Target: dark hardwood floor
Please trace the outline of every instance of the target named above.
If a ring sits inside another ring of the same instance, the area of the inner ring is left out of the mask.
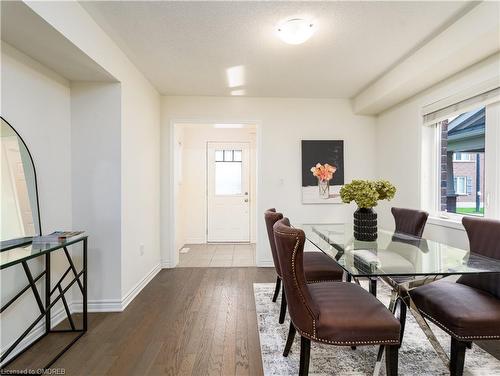
[[[275,273],[273,268],[179,268],[161,271],[122,313],[95,313],[89,315],[89,331],[54,364],[53,368],[65,368],[65,375],[142,375],[259,375],[263,374],[253,291],[253,282],[275,282]],[[36,368],[42,365],[48,354],[64,344],[59,334],[51,334],[9,367],[17,369]]]
[[[67,352],[54,364],[54,368],[64,369],[66,375],[222,375],[259,375],[263,374],[253,291],[253,282],[275,282],[275,273],[273,268],[179,268],[161,271],[122,313],[95,313],[89,315],[89,331]],[[31,369],[40,367],[48,357],[71,340],[72,335],[56,334],[45,338],[10,367],[16,369]],[[500,360],[500,345],[496,340],[480,344]]]

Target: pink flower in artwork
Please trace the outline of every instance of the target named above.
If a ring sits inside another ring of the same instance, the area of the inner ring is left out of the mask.
[[[336,167],[328,164],[327,163],[323,164],[317,163],[316,166],[312,167],[310,170],[313,174],[317,178],[322,181],[328,181],[332,179],[334,174],[336,171]]]

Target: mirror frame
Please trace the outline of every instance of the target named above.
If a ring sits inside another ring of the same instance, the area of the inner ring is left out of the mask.
[[[42,231],[41,220],[39,198],[38,189],[37,176],[35,164],[31,153],[24,140],[14,127],[2,116],[0,116],[0,119],[4,121],[15,133],[20,140],[27,151],[33,168],[34,182],[35,188],[37,216],[38,222],[38,234],[34,236],[42,236]],[[32,236],[28,237],[13,239],[5,241],[2,241],[2,243],[12,242],[14,244],[10,245],[4,244],[7,246],[1,248],[1,252],[2,251],[17,247],[23,244],[31,243]],[[22,241],[16,243],[15,240]]]

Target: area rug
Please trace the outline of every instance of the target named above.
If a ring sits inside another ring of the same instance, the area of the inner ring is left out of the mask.
[[[264,283],[255,283],[254,292],[264,374],[268,376],[274,375],[278,376],[298,375],[300,347],[300,337],[297,333],[291,352],[288,357],[283,357],[282,354],[290,323],[288,315],[284,324],[278,324],[280,302],[272,303],[271,298],[274,291],[274,284]],[[378,348],[373,346],[361,346],[354,350],[349,347],[332,346],[311,342],[311,350],[309,375],[372,375],[375,363]],[[399,375],[421,376],[449,375],[449,372],[435,353],[431,345],[411,314],[408,312],[404,339],[399,355]],[[466,352],[464,375],[500,375],[500,361],[476,345]],[[432,329],[445,350],[449,353],[450,337],[436,326],[431,324]],[[384,304],[388,305],[390,298],[390,292],[387,286],[379,284],[377,295]],[[385,365],[383,365],[379,375],[385,375]]]

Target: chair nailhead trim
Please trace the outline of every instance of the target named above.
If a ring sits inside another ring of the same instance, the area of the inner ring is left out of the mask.
[[[439,321],[433,317],[423,311],[420,310],[421,313],[428,318],[433,322],[436,324],[449,334],[453,336],[458,339],[499,339],[500,335],[486,336],[462,336],[458,335],[451,330]]]
[[[399,340],[376,340],[354,341],[336,341],[328,340],[316,337],[317,336],[311,336],[309,333],[303,332],[299,329],[295,329],[300,333],[298,334],[304,335],[312,340],[325,343],[337,345],[359,345],[394,344],[399,344]]]
[[[314,316],[307,305],[305,301],[305,299],[302,294],[299,286],[296,274],[295,263],[295,259],[297,251],[299,246],[300,240],[298,236],[296,236],[296,242],[293,250],[291,263],[293,278],[294,276],[294,282],[302,302],[309,312],[309,313],[311,317],[313,329],[313,335],[315,338],[316,330],[315,321]],[[284,233],[277,231],[274,232],[277,233],[281,235],[290,236],[290,234]]]

